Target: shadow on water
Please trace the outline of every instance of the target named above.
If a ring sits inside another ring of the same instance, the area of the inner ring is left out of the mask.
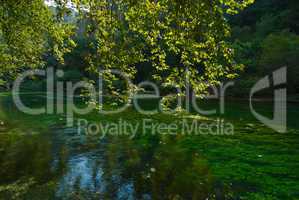
[[[64,116],[50,115],[28,116],[18,111],[9,98],[0,97],[0,104],[0,195],[0,199],[116,199],[120,200],[133,199],[168,199],[172,200],[187,199],[267,199],[294,198],[297,194],[299,173],[298,144],[298,130],[294,129],[285,135],[277,134],[263,126],[248,124],[249,120],[240,120],[237,105],[234,109],[236,113],[235,124],[237,134],[230,136],[213,136],[153,135],[149,134],[139,135],[133,139],[126,136],[108,137],[101,139],[97,136],[79,134],[76,127],[69,128],[64,126]],[[142,118],[133,111],[128,111],[118,116],[107,117],[112,121],[118,121],[119,116],[132,121]],[[173,121],[167,116],[160,115],[153,117],[158,121]],[[36,106],[40,105],[38,100],[31,98],[27,101]],[[231,110],[229,118],[233,118]],[[94,119],[92,114],[89,118]]]

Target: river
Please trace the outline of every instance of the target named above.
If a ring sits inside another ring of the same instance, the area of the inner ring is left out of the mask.
[[[83,118],[97,124],[104,122],[118,124],[124,121],[129,124],[137,124],[144,120],[165,124],[178,123],[186,118],[205,122],[209,121],[214,122],[220,119],[235,126],[233,134],[182,134],[182,128],[175,129],[177,134],[155,134],[149,129],[141,134],[141,128],[136,129],[138,133],[133,135],[119,134],[120,135],[86,134],[76,126],[66,127],[66,118],[63,114],[39,115],[32,116],[22,113],[17,109],[9,95],[1,95],[0,103],[0,199],[115,199],[119,200],[136,199],[232,199],[296,199],[299,195],[299,109],[298,105],[288,105],[288,133],[278,133],[259,122],[253,117],[246,102],[229,102],[226,106],[226,111],[224,115],[214,115],[209,119],[194,116],[196,115],[184,116],[157,114],[152,116],[139,114],[133,109],[129,109],[119,114],[105,116],[93,113]],[[41,105],[40,96],[28,95],[24,100],[27,105]],[[272,106],[267,103],[257,103],[257,108],[260,112],[270,116]],[[201,104],[206,109],[219,106],[213,102]],[[122,129],[114,129],[115,132]]]

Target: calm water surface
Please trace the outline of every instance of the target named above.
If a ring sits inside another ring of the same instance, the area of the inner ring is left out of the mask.
[[[30,116],[18,111],[9,96],[0,96],[0,199],[115,199],[119,200],[134,199],[251,199],[298,199],[299,195],[299,105],[288,105],[288,133],[280,134],[267,128],[255,120],[249,111],[247,103],[238,102],[230,103],[226,106],[226,113],[220,117],[235,125],[235,134],[228,136],[200,135],[163,135],[141,134],[132,139],[126,136],[100,138],[100,136],[79,134],[77,127],[65,127],[65,115],[48,115]],[[84,117],[95,122],[116,122],[121,118],[133,123],[140,121],[144,118],[150,118],[155,121],[169,123],[181,118],[177,116],[157,115],[153,116],[143,116],[130,109],[118,115],[104,116],[93,114]],[[37,95],[24,98],[27,105],[42,105],[43,98]],[[255,106],[260,112],[270,116],[272,105],[260,103]],[[217,108],[215,103],[204,103],[205,108]]]

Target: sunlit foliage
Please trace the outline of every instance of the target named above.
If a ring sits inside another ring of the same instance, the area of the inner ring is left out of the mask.
[[[17,73],[23,71],[24,69],[42,67],[44,64],[44,57],[48,54],[54,55],[56,59],[62,62],[64,52],[70,51],[69,47],[75,44],[67,38],[72,34],[72,28],[70,24],[62,23],[58,22],[58,17],[54,17],[54,13],[45,4],[43,0],[2,0],[0,4],[0,65],[1,83],[14,78]]]

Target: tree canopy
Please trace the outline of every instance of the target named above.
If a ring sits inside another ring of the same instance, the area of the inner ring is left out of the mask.
[[[1,68],[0,70],[2,81],[1,79],[2,84],[6,79],[13,79],[17,73],[27,69],[41,67],[44,65],[44,56],[50,54],[56,57],[61,63],[63,60],[63,54],[70,50],[69,46],[74,45],[69,37],[72,33],[72,25],[70,24],[62,23],[55,17],[53,12],[46,6],[43,0],[1,0],[0,7],[0,64]]]
[[[91,40],[89,47],[94,50],[84,58],[88,61],[88,70],[98,73],[100,69],[118,69],[127,73],[131,77],[135,77],[137,65],[148,64],[152,66],[152,75],[161,85],[181,88],[182,91],[186,91],[186,77],[195,93],[202,95],[209,86],[217,84],[224,78],[234,78],[238,70],[242,69],[242,66],[234,61],[234,51],[227,39],[230,35],[230,27],[227,20],[228,16],[239,12],[255,0],[218,0],[214,1],[208,0],[186,0],[182,1],[164,0],[146,0],[142,1],[130,0],[72,0],[73,5],[76,5],[76,12],[80,13],[83,20],[88,21],[86,29],[87,35]],[[48,53],[55,56],[59,61],[63,62],[63,53],[70,51],[68,47],[73,45],[71,38],[72,31],[71,24],[58,20],[64,17],[68,10],[67,6],[70,1],[66,0],[55,0],[56,4],[55,13],[51,12],[42,0],[19,0],[15,1],[3,0],[0,7],[1,11],[0,31],[1,35],[1,69],[2,73],[10,72],[14,73],[25,68],[43,66],[43,56]]]
[[[136,65],[148,64],[152,66],[152,76],[162,85],[180,88],[183,93],[187,90],[186,85],[186,78],[188,78],[190,85],[196,94],[202,95],[210,85],[218,84],[223,78],[234,78],[238,70],[242,69],[242,66],[234,61],[234,50],[227,40],[230,35],[230,27],[228,23],[227,16],[237,13],[253,2],[253,0],[245,0],[241,1],[231,0],[219,0],[215,1],[205,0],[187,1],[159,0],[155,1],[147,0],[143,1],[123,0],[103,1],[89,0],[75,1],[79,10],[83,7],[84,9],[89,8],[87,12],[82,11],[82,16],[90,22],[87,30],[90,36],[94,39],[92,45],[96,53],[89,56],[90,69],[98,73],[98,69],[119,69],[133,77],[136,73]]]

